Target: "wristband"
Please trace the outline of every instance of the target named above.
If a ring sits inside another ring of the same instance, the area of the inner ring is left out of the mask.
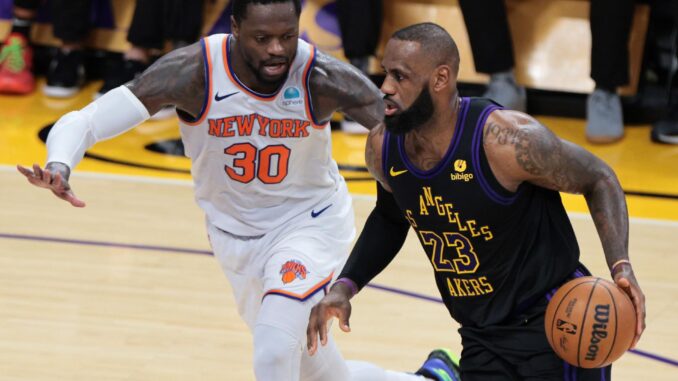
[[[624,263],[631,265],[631,262],[627,259],[622,259],[617,261],[611,266],[610,271],[611,275],[612,274],[615,272],[615,268],[620,265]]]
[[[358,293],[358,288],[356,283],[352,280],[348,278],[339,278],[334,282],[335,284],[340,283],[344,284],[344,285],[348,286],[351,292],[351,297]]]

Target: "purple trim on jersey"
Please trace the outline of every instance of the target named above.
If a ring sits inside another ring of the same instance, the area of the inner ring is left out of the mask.
[[[267,296],[272,295],[276,295],[288,298],[289,299],[300,301],[305,301],[312,297],[317,293],[321,291],[327,293],[327,288],[331,281],[331,277],[325,282],[316,288],[314,291],[303,297],[299,297],[274,290],[267,291],[262,298],[262,300]]]
[[[410,162],[407,156],[404,145],[404,135],[400,135],[397,139],[399,152],[405,166],[412,174],[414,176],[421,179],[430,179],[437,176],[445,168],[460,142],[464,127],[467,113],[470,103],[469,98],[461,98],[461,112],[458,117],[456,122],[454,134],[451,142],[445,155],[435,167],[427,171],[420,170]]]
[[[201,47],[203,56],[205,87],[204,92],[205,94],[203,102],[200,113],[196,117],[191,119],[182,117],[181,114],[177,113],[178,118],[183,121],[189,123],[194,123],[201,119],[207,108],[211,95],[209,92],[210,90],[210,80],[211,70],[209,62],[207,55],[206,42],[206,37],[201,40]]]
[[[313,107],[311,90],[310,89],[310,82],[311,74],[316,62],[317,56],[317,50],[315,46],[313,46],[313,58],[311,63],[306,74],[305,82],[306,84],[306,90],[308,97],[309,108],[312,121],[315,125],[322,126],[328,122],[321,123],[316,119]]]
[[[569,367],[570,369],[570,364],[564,361],[563,360],[564,381],[571,381]]]
[[[271,94],[265,94],[257,92],[251,89],[243,83],[241,82],[232,68],[231,61],[231,39],[232,35],[229,34],[227,37],[226,56],[227,54],[227,65],[233,79],[245,90],[256,96],[267,99],[271,99],[277,96],[284,86],[286,79],[284,80],[279,88]],[[289,69],[288,72],[289,75]]]
[[[385,178],[388,183],[389,176],[388,167],[387,162],[388,164],[388,157],[390,145],[390,133],[384,127],[384,136],[382,144],[382,170]]]
[[[573,275],[571,279],[567,279],[569,280],[587,276],[580,268],[578,268],[573,272],[572,276]],[[549,302],[555,294],[559,288],[560,286],[553,289],[546,294],[546,298]]]
[[[482,113],[475,128],[472,146],[472,160],[475,174],[476,174],[478,181],[485,194],[494,202],[503,205],[509,205],[513,203],[520,194],[520,190],[510,197],[506,197],[499,194],[493,190],[485,178],[480,163],[480,153],[482,148],[480,145],[485,123],[492,111],[504,109],[500,107],[492,105],[487,107]]]
[[[605,367],[600,369],[601,371],[601,381],[606,381],[606,373],[605,371],[607,367]]]
[[[577,373],[578,367],[573,366],[571,367],[572,377],[572,381],[576,381],[577,379]]]

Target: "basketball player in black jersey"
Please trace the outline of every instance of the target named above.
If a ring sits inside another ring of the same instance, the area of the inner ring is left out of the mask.
[[[580,147],[560,139],[533,118],[523,113],[507,110],[487,99],[459,97],[456,87],[459,57],[455,43],[447,32],[435,24],[425,23],[411,26],[396,32],[387,44],[382,62],[386,77],[382,87],[386,105],[385,126],[371,131],[366,148],[366,163],[378,182],[377,202],[344,269],[330,291],[312,312],[307,332],[310,353],[317,349],[318,335],[322,345],[327,337],[327,320],[337,316],[341,329],[348,330],[351,297],[387,266],[403,245],[409,228],[413,228],[433,266],[437,285],[451,316],[459,322],[462,341],[461,376],[463,380],[610,380],[610,367],[599,369],[580,369],[568,365],[556,357],[545,337],[543,318],[549,293],[570,278],[589,274],[579,262],[578,244],[558,191],[584,194],[599,234],[613,279],[633,300],[638,320],[634,346],[645,327],[644,297],[628,259],[628,215],[623,192],[613,171],[603,162]]]

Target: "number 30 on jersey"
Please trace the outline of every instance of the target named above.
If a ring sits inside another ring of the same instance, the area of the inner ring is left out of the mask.
[[[251,182],[255,177],[265,184],[276,184],[282,182],[287,175],[290,155],[290,149],[283,145],[270,145],[258,150],[256,147],[249,143],[239,143],[230,146],[223,150],[225,154],[235,156],[232,166],[225,165],[225,171],[230,178],[238,182],[247,183]]]

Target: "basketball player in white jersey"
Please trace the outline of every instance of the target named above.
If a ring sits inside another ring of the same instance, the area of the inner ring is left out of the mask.
[[[74,195],[67,181],[71,171],[83,157],[86,150],[98,141],[114,137],[142,123],[164,106],[177,107],[186,155],[191,159],[197,204],[205,211],[210,244],[233,288],[239,312],[254,335],[254,373],[259,381],[336,380],[422,380],[424,376],[441,380],[455,380],[451,362],[441,351],[434,351],[417,375],[385,371],[371,364],[344,361],[332,342],[311,358],[305,349],[305,334],[310,310],[342,267],[354,234],[353,210],[347,188],[331,155],[329,119],[336,110],[371,128],[383,121],[384,106],[379,89],[352,67],[317,51],[299,38],[300,0],[233,0],[232,35],[212,35],[195,44],[165,55],[134,81],[111,91],[81,110],[65,114],[54,126],[47,141],[48,161],[45,170],[35,164],[32,170],[18,166],[31,184],[46,188],[78,208],[86,205]]]

